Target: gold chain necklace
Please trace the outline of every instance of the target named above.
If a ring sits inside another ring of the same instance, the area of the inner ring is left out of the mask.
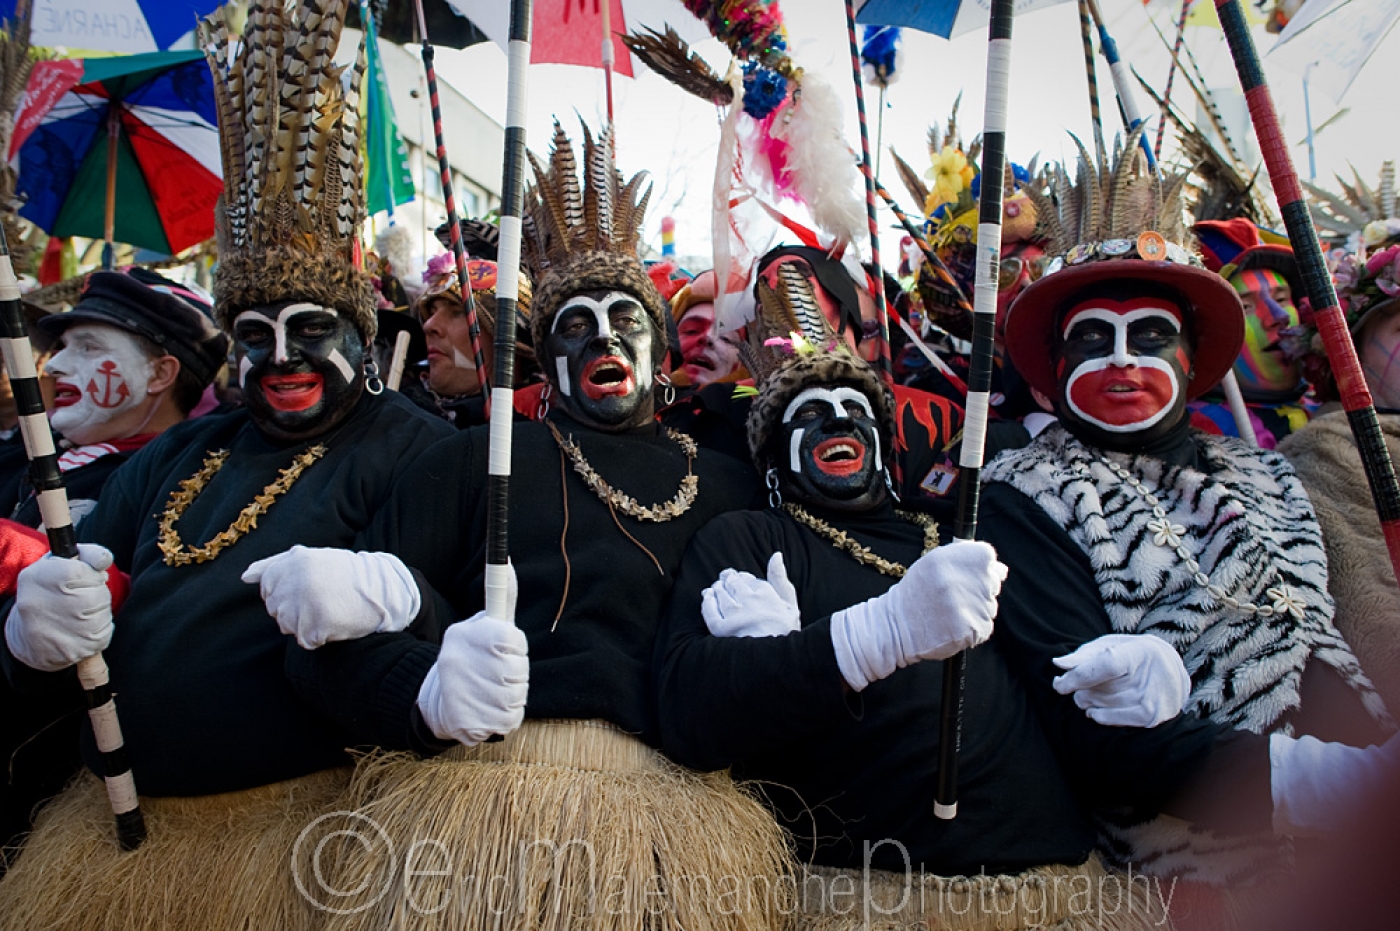
[[[166,565],[174,567],[209,561],[248,532],[256,528],[258,519],[267,511],[277,497],[287,491],[296,481],[305,469],[326,453],[326,447],[318,444],[295,457],[291,466],[280,471],[277,479],[265,487],[228,527],[203,546],[186,547],[175,528],[175,524],[224,464],[229,455],[229,450],[218,450],[206,458],[201,469],[191,477],[182,481],[178,489],[173,492],[159,523],[160,535],[158,545]]]
[[[898,579],[906,575],[907,567],[897,562],[885,559],[859,543],[844,531],[839,530],[808,512],[800,505],[789,502],[780,506],[797,521],[839,549],[845,551],[860,563],[874,568],[881,573]],[[923,552],[927,553],[939,545],[937,524],[933,518],[923,513],[897,510],[897,515],[923,529]]]
[[[693,474],[693,464],[697,454],[696,444],[690,436],[663,426],[664,434],[679,446],[687,458],[687,472],[676,495],[665,503],[648,507],[640,505],[635,499],[614,488],[599,475],[586,460],[578,446],[573,442],[572,435],[568,438],[563,437],[553,423],[546,419],[545,423],[559,447],[569,458],[573,468],[593,492],[606,503],[639,521],[666,522],[685,513],[692,505],[698,493],[698,477]]]

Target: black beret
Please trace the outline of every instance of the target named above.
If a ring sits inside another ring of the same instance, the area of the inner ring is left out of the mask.
[[[99,271],[89,275],[77,302],[70,311],[45,317],[37,326],[56,338],[70,326],[80,323],[101,323],[119,328],[146,338],[163,351],[179,360],[183,369],[192,373],[206,386],[210,383],[227,357],[229,341],[213,324],[211,306],[190,289],[147,269],[134,267],[122,272]]]

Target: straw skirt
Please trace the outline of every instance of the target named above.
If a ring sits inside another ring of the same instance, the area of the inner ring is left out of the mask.
[[[43,809],[13,868],[0,883],[0,931],[250,931],[254,929],[317,931],[323,915],[305,891],[315,872],[316,846],[305,842],[321,817],[342,807],[351,770],[346,767],[240,792],[189,798],[141,798],[149,836],[139,849],[124,853],[116,843],[113,818],[103,781],[86,772]]]
[[[363,760],[352,783],[356,840],[340,845],[341,857],[330,886],[337,895],[326,926],[334,931],[388,931],[394,929],[473,931],[767,931],[784,927],[791,918],[793,879],[785,836],[765,809],[722,773],[698,774],[674,765],[656,751],[603,722],[530,720],[503,741],[459,749],[429,760],[387,754]]]

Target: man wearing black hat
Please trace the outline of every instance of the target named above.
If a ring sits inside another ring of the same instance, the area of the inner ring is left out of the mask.
[[[189,416],[225,359],[228,343],[209,318],[209,305],[196,293],[146,269],[134,268],[122,273],[98,272],[90,276],[73,310],[41,319],[37,327],[60,346],[46,368],[58,384],[51,419],[66,448],[59,458],[75,524],[93,509],[105,483],[115,469],[162,431]],[[28,828],[38,803],[58,792],[79,767],[77,735],[79,720],[46,702],[23,699],[6,685],[0,691],[0,705],[7,723],[0,735],[0,748],[9,764],[10,777],[0,784],[0,845],[9,846]],[[30,537],[11,521],[0,521],[0,562],[18,561],[0,570],[8,594],[18,573],[47,549],[41,536]],[[19,499],[5,502],[16,523],[35,529],[42,524],[38,506],[27,478],[21,482]]]
[[[133,268],[123,272],[97,272],[90,276],[76,305],[68,312],[43,318],[38,327],[58,340],[59,348],[45,368],[56,384],[51,424],[67,448],[59,457],[75,524],[92,509],[107,477],[127,458],[168,427],[184,420],[194,409],[226,358],[229,340],[212,323],[209,303],[195,292],[147,269]],[[26,482],[12,517],[27,526],[39,526],[38,506]]]

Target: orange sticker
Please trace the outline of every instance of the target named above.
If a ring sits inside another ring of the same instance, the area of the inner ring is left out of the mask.
[[[486,260],[478,260],[474,259],[467,262],[467,273],[473,291],[495,289],[497,277],[497,264]]]
[[[1165,259],[1167,251],[1165,238],[1159,233],[1154,231],[1144,231],[1137,239],[1136,248],[1140,257],[1146,260],[1157,261]]]

